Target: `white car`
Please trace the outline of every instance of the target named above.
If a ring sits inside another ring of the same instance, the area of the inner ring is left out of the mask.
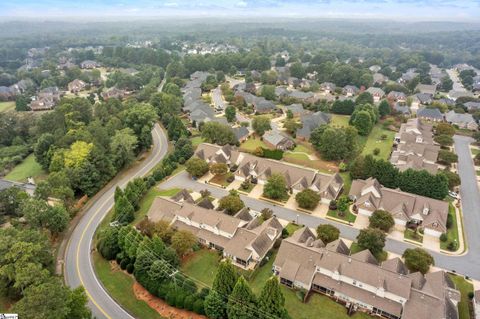
[[[459,199],[459,194],[455,192],[451,191],[448,192],[448,193],[452,198]]]

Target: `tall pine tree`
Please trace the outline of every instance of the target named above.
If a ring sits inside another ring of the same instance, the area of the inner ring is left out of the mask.
[[[205,313],[209,319],[221,319],[226,318],[226,303],[224,299],[217,291],[213,290],[211,290],[207,297],[206,296],[204,305],[205,311]]]
[[[285,308],[285,299],[280,289],[280,286],[277,278],[272,275],[267,281],[261,292],[258,302],[258,308],[260,311],[259,317],[267,319],[272,318],[278,318],[283,319],[288,318],[287,310]]]
[[[237,319],[258,318],[259,313],[255,296],[243,276],[241,276],[238,280],[229,298],[227,305],[227,314],[229,319]]]
[[[223,318],[227,318],[227,301],[235,286],[238,276],[235,268],[228,259],[221,262],[214,280],[212,288],[205,301],[205,310],[209,318],[218,319]]]

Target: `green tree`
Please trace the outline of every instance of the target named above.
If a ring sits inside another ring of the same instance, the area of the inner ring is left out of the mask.
[[[279,200],[285,199],[288,195],[287,192],[286,181],[283,175],[279,174],[272,174],[270,178],[268,178],[267,182],[264,186],[263,195],[270,199]]]
[[[184,256],[188,251],[190,251],[197,242],[197,238],[191,232],[179,230],[175,232],[171,239],[171,246],[177,253],[180,257]]]
[[[88,298],[83,287],[79,287],[70,291],[67,301],[67,305],[69,309],[69,312],[66,318],[71,319],[90,319],[92,316],[90,309],[88,307]]]
[[[338,200],[337,203],[337,208],[342,212],[346,212],[348,209],[350,204],[350,200],[347,195],[341,195]]]
[[[428,252],[423,249],[419,248],[413,248],[415,249],[408,248],[410,249],[406,249],[402,256],[404,258],[406,267],[413,273],[418,271],[423,274],[427,273],[430,268],[430,266],[434,265],[434,259]]]
[[[110,149],[112,154],[112,161],[114,166],[118,170],[132,163],[135,158],[135,152],[134,152],[138,142],[138,140],[133,131],[129,128],[126,128],[115,132],[115,134],[112,138],[110,145]]]
[[[453,143],[453,139],[452,137],[448,135],[442,134],[443,135],[438,135],[434,137],[434,141],[441,145],[442,146],[451,146]]]
[[[207,142],[211,143],[215,143],[219,145],[231,144],[231,145],[235,144],[237,140],[233,132],[229,126],[216,122],[211,121],[203,124],[201,128],[201,135]]]
[[[152,139],[151,132],[153,128],[157,115],[155,110],[152,105],[143,103],[137,103],[132,105],[123,112],[122,117],[124,122],[127,127],[131,128],[137,137],[138,141],[138,145],[140,149],[145,149],[149,147],[152,143]]]
[[[226,107],[225,112],[225,116],[228,122],[234,122],[236,118],[236,110],[234,106],[230,105]]]
[[[373,255],[378,256],[382,252],[385,245],[386,235],[382,230],[375,228],[365,228],[367,229],[362,229],[357,237],[357,242],[358,246],[364,249],[368,249]]]
[[[452,190],[457,186],[459,186],[461,182],[460,178],[458,174],[450,171],[447,169],[446,169],[440,173],[443,174],[446,176],[446,177],[448,181],[448,187],[451,191]]]
[[[261,91],[261,96],[268,100],[274,100],[276,99],[275,90],[275,86],[273,85],[263,85]]]
[[[445,165],[449,166],[453,163],[458,162],[458,155],[450,151],[440,149],[438,155],[438,162],[439,162]]]
[[[298,123],[293,119],[286,119],[284,123],[284,127],[287,131],[287,132],[291,134],[295,134],[296,130],[302,126],[302,125]]]
[[[253,318],[257,316],[257,304],[255,296],[243,276],[241,276],[238,280],[232,292],[229,297],[227,305],[227,314],[229,319],[238,319]]]
[[[454,135],[456,131],[454,127],[450,124],[446,123],[440,123],[436,125],[435,130],[436,135],[443,135],[452,136]]]
[[[49,169],[51,158],[54,152],[50,151],[51,148],[55,143],[55,139],[53,135],[49,133],[44,133],[39,137],[37,142],[34,148],[34,153],[36,161],[45,169]]]
[[[340,233],[339,229],[332,225],[328,224],[321,224],[316,228],[317,236],[320,240],[321,239],[324,244],[327,244],[336,240],[339,238]]]
[[[266,131],[271,130],[270,121],[270,119],[266,116],[255,116],[252,122],[252,127],[256,133],[260,136],[263,136],[265,132]]]
[[[305,189],[300,192],[296,194],[295,198],[300,208],[309,209],[307,210],[312,210],[317,206],[319,201],[320,201],[320,195],[316,192],[310,189]]]
[[[306,71],[301,62],[294,62],[290,67],[290,73],[292,77],[295,77],[301,79],[306,76]]]
[[[18,112],[29,111],[30,109],[28,103],[29,105],[29,98],[23,95],[20,95],[16,97],[15,104],[15,110]]]
[[[232,292],[237,281],[238,275],[234,266],[228,258],[220,263],[212,287],[212,291],[216,291],[219,295],[223,297],[225,296],[229,296]]]
[[[382,210],[377,210],[373,212],[373,213],[369,218],[369,227],[373,228],[377,228],[384,231],[388,233],[393,226],[394,226],[395,222],[392,216],[389,212]]]
[[[224,175],[228,172],[228,168],[227,164],[223,163],[215,163],[210,166],[210,172],[215,175]]]
[[[204,175],[209,171],[209,167],[207,162],[204,160],[197,157],[191,157],[186,163],[186,171],[192,176],[198,178]]]
[[[225,299],[216,291],[212,289],[205,299],[205,312],[208,318],[213,319],[221,319],[226,318],[226,310]]]
[[[383,118],[391,113],[391,108],[387,100],[382,100],[378,106],[379,110],[380,117],[382,117]]]
[[[233,215],[235,214],[243,208],[245,207],[245,205],[238,194],[236,193],[230,192],[230,194],[221,198],[219,202],[219,207],[221,210],[225,210],[225,212],[229,215]]]
[[[373,121],[370,114],[366,111],[359,111],[356,115],[354,120],[352,122],[353,126],[357,129],[359,135],[367,136],[371,131],[373,127]]]
[[[356,105],[371,104],[373,105],[374,102],[373,97],[369,92],[363,92],[359,94],[355,101]]]
[[[324,159],[329,160],[337,160],[346,159],[354,154],[356,148],[357,132],[355,128],[351,127],[344,128],[342,127],[331,127],[326,125],[322,125],[314,130],[311,135],[310,140],[312,144],[321,154]]]
[[[281,291],[280,286],[278,280],[275,276],[271,276],[266,282],[260,294],[258,301],[258,317],[264,319],[274,318],[278,318],[283,319],[289,318],[287,311],[285,308],[285,299]]]
[[[108,227],[101,231],[98,236],[97,249],[102,256],[107,260],[113,260],[120,251],[120,248],[118,244],[118,238],[119,228],[115,227]]]
[[[119,222],[123,224],[124,223],[129,223],[133,221],[134,219],[134,208],[130,202],[128,200],[126,196],[121,196],[118,201],[115,202],[114,209],[114,220]]]

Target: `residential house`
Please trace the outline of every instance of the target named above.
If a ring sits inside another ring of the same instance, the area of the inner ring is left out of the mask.
[[[445,114],[445,120],[449,123],[457,126],[462,129],[477,130],[478,130],[478,125],[477,123],[471,114],[467,113],[463,114],[459,113],[455,113],[455,111],[451,110]]]
[[[425,235],[429,235],[438,238],[447,231],[447,218],[449,210],[449,203],[447,202],[401,191],[398,189],[393,189],[382,186],[375,178],[370,178],[366,180],[353,180],[349,194],[350,198],[354,200],[354,210],[357,210],[359,214],[369,217],[377,210],[384,210],[391,214],[395,222],[395,228],[401,231],[405,230],[408,223],[415,224],[423,230]]]
[[[34,183],[33,183],[33,179],[28,179],[32,181],[32,182],[23,183],[11,181],[3,179],[0,179],[0,191],[7,189],[11,187],[15,187],[20,189],[24,191],[31,196],[34,196],[36,187]]]
[[[236,127],[232,128],[232,130],[237,140],[241,143],[243,142],[249,137],[250,133],[250,132],[247,127],[243,126],[238,126],[240,127]]]
[[[373,75],[373,79],[375,84],[381,84],[385,83],[388,79],[387,77],[380,73],[374,73]]]
[[[275,94],[277,99],[280,99],[285,97],[288,96],[289,92],[285,87],[278,87],[278,85],[275,89]]]
[[[433,139],[433,126],[429,124],[424,124],[418,118],[414,118],[401,125],[399,132],[395,135],[394,144],[394,150],[391,155],[390,162],[401,171],[409,169],[420,170],[424,169],[433,174],[437,174],[438,166],[436,163],[438,156],[440,146],[435,143]]]
[[[465,90],[457,90],[453,89],[449,91],[447,95],[450,99],[456,100],[461,97],[474,97],[474,95],[472,92]]]
[[[302,104],[296,103],[297,104],[286,105],[285,108],[287,111],[291,111],[294,117],[302,116],[303,115],[309,112],[308,110],[305,110]]]
[[[374,87],[370,87],[365,91],[371,94],[373,96],[374,102],[378,102],[385,96],[385,92],[380,88]]]
[[[6,101],[10,100],[14,98],[15,94],[14,90],[13,90],[9,87],[4,86],[0,86],[0,101]]]
[[[16,95],[25,93],[27,90],[32,88],[35,86],[34,82],[30,79],[26,78],[28,79],[23,79],[17,82],[17,83],[10,86],[10,89],[14,91]]]
[[[223,163],[233,167],[238,167],[234,173],[235,179],[240,181],[249,180],[255,181],[259,184],[265,184],[272,174],[280,174],[284,176],[286,181],[287,186],[294,194],[308,188],[317,192],[321,197],[321,202],[327,204],[332,200],[337,199],[343,188],[343,180],[339,174],[330,175],[317,172],[316,170],[280,161],[257,157],[247,153],[240,152],[234,147],[227,145],[223,147],[206,143],[202,143],[197,148],[194,155],[210,163]]]
[[[106,91],[101,93],[101,95],[104,100],[108,100],[113,98],[118,99],[123,99],[127,94],[125,90],[122,90],[115,87],[112,87]]]
[[[476,102],[470,101],[471,102],[467,102],[463,104],[467,109],[469,111],[475,111],[480,109],[480,102]]]
[[[405,93],[397,91],[392,91],[388,93],[387,98],[392,101],[397,102],[405,103],[407,99],[407,97]]]
[[[418,100],[419,100],[420,104],[427,105],[432,103],[433,99],[432,95],[428,93],[418,93],[415,95]]]
[[[416,73],[414,69],[409,69],[408,71],[403,74],[402,75],[397,81],[397,82],[401,84],[405,84],[405,83],[409,82],[418,76],[419,76],[419,73]]]
[[[271,101],[267,100],[262,97],[257,97],[252,103],[255,113],[263,114],[272,112],[273,111],[277,110],[276,104]]]
[[[396,112],[404,115],[405,116],[409,116],[411,115],[411,111],[409,107],[404,103],[396,102],[395,104],[394,102],[393,108],[395,111]]]
[[[334,83],[328,82],[324,82],[320,84],[320,88],[325,92],[323,93],[335,93],[336,85]]]
[[[283,227],[277,219],[273,217],[263,222],[249,213],[246,207],[234,216],[231,216],[219,211],[204,208],[193,204],[188,201],[176,202],[171,199],[156,197],[147,215],[148,219],[154,222],[162,220],[168,222],[173,228],[190,232],[195,235],[201,245],[218,250],[226,258],[230,258],[233,264],[244,269],[254,269],[272,248],[276,241],[281,235]]]
[[[372,73],[376,73],[380,71],[381,70],[381,66],[377,65],[373,65],[369,67],[369,69]]]
[[[263,136],[263,142],[268,146],[272,148],[284,151],[292,149],[296,146],[295,145],[294,141],[290,138],[281,133],[277,130],[273,130],[266,132]]]
[[[305,102],[310,103],[308,102],[313,102],[315,95],[311,92],[306,92],[295,90],[288,93],[288,96],[300,102]]]
[[[355,96],[359,91],[358,87],[357,87],[353,85],[347,85],[342,89],[342,93],[346,96],[348,97]]]
[[[331,115],[320,111],[312,114],[305,114],[301,116],[302,127],[297,129],[296,134],[296,138],[303,140],[308,140],[313,130],[321,125],[329,123],[331,119]]]
[[[59,101],[61,96],[58,87],[49,87],[40,91],[37,95],[35,99],[30,104],[30,109],[33,111],[49,110],[54,108]]]
[[[100,67],[100,64],[98,62],[90,60],[86,60],[80,63],[80,67],[83,69],[91,69],[95,68]]]
[[[418,84],[415,89],[415,91],[419,91],[417,92],[428,94],[435,97],[437,86],[433,84],[432,85],[424,84]]]
[[[287,82],[290,87],[292,88],[296,88],[300,86],[301,82],[301,80],[295,77],[288,77],[288,78]]]
[[[420,108],[421,107],[421,103],[419,99],[418,99],[416,95],[412,95],[414,96],[410,96],[409,98],[411,101],[410,108],[413,114],[416,114]]]
[[[375,316],[390,319],[429,319],[433,318],[454,319],[458,318],[457,306],[461,295],[445,271],[437,271],[423,275],[419,272],[409,273],[403,261],[397,257],[379,264],[370,252],[365,250],[351,255],[343,240],[338,240],[326,245],[320,240],[307,227],[298,230],[290,237],[283,240],[273,264],[274,274],[278,276],[281,283],[289,287],[323,294],[347,306],[350,311],[363,311]]]
[[[86,83],[84,81],[77,79],[75,79],[68,84],[68,90],[72,93],[77,93],[81,91],[86,87]]]
[[[447,105],[449,107],[454,107],[456,104],[454,100],[447,98],[441,98],[437,101],[440,103]]]
[[[417,110],[417,117],[421,119],[436,122],[442,122],[444,119],[443,114],[436,108],[430,108],[424,107]]]

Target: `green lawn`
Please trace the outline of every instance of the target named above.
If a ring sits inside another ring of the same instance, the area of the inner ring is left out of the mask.
[[[215,184],[220,185],[225,187],[229,185],[232,182],[228,182],[227,180],[231,175],[232,177],[232,173],[228,172],[227,174],[220,175],[216,175],[209,180],[209,182]]]
[[[338,219],[343,220],[347,222],[354,223],[356,219],[356,215],[355,215],[349,211],[345,213],[345,216],[341,216],[337,213],[339,213],[339,210],[329,210],[327,214],[327,216],[329,216]]]
[[[35,178],[47,174],[38,163],[37,163],[33,154],[31,154],[25,158],[23,162],[16,166],[14,168],[10,173],[5,176],[5,179],[13,181],[26,182],[28,177],[33,177]]]
[[[102,258],[97,252],[93,256],[94,266],[97,276],[111,297],[115,300],[131,314],[135,317],[145,319],[162,319],[162,317],[154,310],[148,306],[148,304],[143,301],[137,300],[133,292],[132,286],[134,282],[134,278],[120,271],[112,271],[109,262]]]
[[[404,238],[407,239],[417,242],[422,243],[423,241],[423,237],[419,232],[415,233],[412,229],[407,228],[404,233]]]
[[[344,115],[332,114],[332,116],[330,124],[334,126],[346,127],[349,126],[350,115]]]
[[[191,256],[187,257],[187,260],[182,264],[181,268],[182,272],[191,277],[197,280],[210,286],[213,284],[213,281],[217,271],[218,265],[220,258],[219,254],[213,250],[202,249],[202,250],[196,252]]]
[[[395,132],[388,130],[383,129],[382,124],[376,124],[373,128],[367,139],[361,155],[366,155],[373,154],[374,149],[378,148],[381,152],[377,155],[374,155],[374,157],[383,159],[387,160],[389,157],[392,150],[393,141],[395,134]],[[386,135],[386,139],[382,139],[382,135]]]
[[[341,172],[339,173],[342,178],[344,182],[344,188],[343,192],[344,194],[348,194],[350,191],[351,185],[352,183],[352,179],[349,172]]]
[[[254,138],[252,137],[251,137],[243,143],[240,146],[241,149],[246,151],[248,152],[252,152],[259,147],[262,147],[268,149],[269,147],[262,141],[261,141],[259,137]]]
[[[301,144],[297,144],[295,148],[294,147],[293,152],[303,152],[308,154],[312,154],[312,149],[305,146]]]
[[[310,160],[307,154],[302,153],[286,152],[284,155],[284,159],[288,160],[289,159],[297,160],[308,161]]]
[[[160,196],[171,197],[177,194],[181,189],[179,188],[172,188],[168,189],[160,189],[157,196]]]
[[[200,136],[196,136],[191,139],[192,145],[195,147],[204,142],[204,139]]]
[[[454,206],[450,203],[449,206],[449,213],[452,217],[452,221],[453,221],[451,226],[447,231],[447,241],[443,242],[440,242],[440,245],[441,249],[448,250],[448,246],[450,242],[455,241],[457,244],[457,249],[458,247],[459,237],[457,224],[457,220]]]
[[[468,293],[473,291],[473,285],[460,276],[450,274],[450,277],[455,284],[457,289],[461,292],[461,300],[458,305],[459,315],[459,319],[468,319],[473,318],[473,306],[471,302],[468,297]]]
[[[471,148],[471,152],[473,156],[478,155],[476,154],[480,153],[480,149],[475,148]]]
[[[0,113],[8,111],[15,109],[15,102],[11,101],[7,101],[9,102],[0,102]]]
[[[159,196],[169,196],[167,195],[162,195],[162,191],[160,191],[157,187],[153,186],[155,187],[150,188],[143,198],[141,199],[139,204],[140,206],[139,210],[135,213],[135,219],[133,223],[135,224],[142,220],[147,214],[152,204],[154,199]],[[164,194],[167,191],[163,191]]]
[[[294,223],[289,223],[285,228],[289,236],[293,235],[294,232],[303,227]]]

